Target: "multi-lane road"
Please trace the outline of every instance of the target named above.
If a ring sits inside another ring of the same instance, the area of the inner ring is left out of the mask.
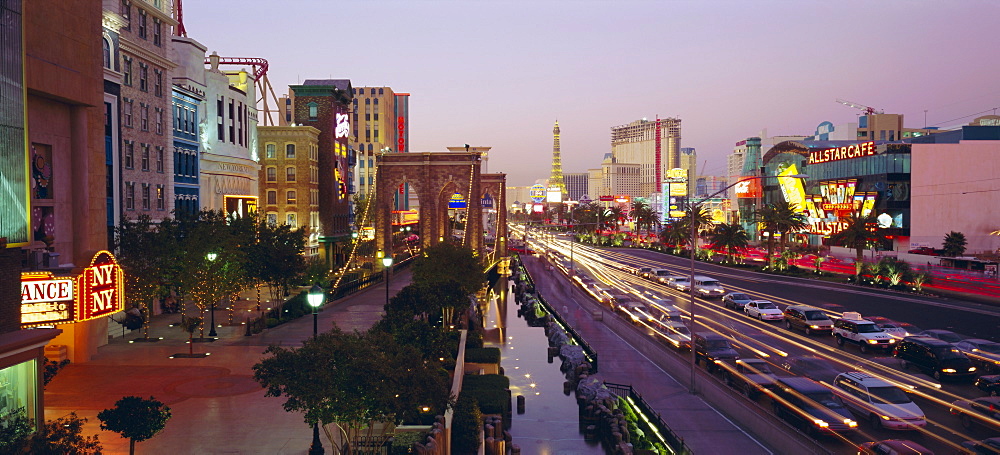
[[[743,358],[761,358],[770,363],[779,376],[793,374],[782,369],[797,358],[818,358],[835,372],[862,371],[902,386],[926,414],[927,426],[919,430],[895,431],[873,427],[866,416],[857,416],[859,429],[848,434],[823,437],[823,442],[836,452],[851,453],[858,442],[896,438],[915,440],[937,453],[956,453],[962,441],[1000,436],[1000,421],[994,429],[982,425],[969,429],[962,426],[958,418],[949,412],[949,405],[956,400],[981,397],[985,394],[967,382],[941,382],[923,374],[901,368],[899,361],[888,353],[863,354],[854,346],[838,347],[832,336],[807,336],[801,332],[788,330],[779,322],[762,322],[723,306],[719,299],[707,300],[697,298],[695,302],[695,330],[716,332],[728,338]],[[815,280],[789,278],[763,274],[698,262],[697,273],[715,278],[725,285],[727,292],[744,292],[756,299],[770,300],[782,307],[789,305],[810,305],[836,314],[840,311],[856,311],[865,316],[876,315],[913,324],[924,329],[947,329],[974,337],[992,339],[1000,338],[1000,308],[976,303],[883,291]],[[681,276],[688,273],[689,262],[685,259],[641,249],[598,249],[576,244],[573,248],[573,263],[577,273],[589,276],[614,293],[633,296],[641,301],[653,294],[674,303],[684,314],[683,321],[691,326],[689,296],[628,272],[641,267],[665,268]],[[546,241],[534,242],[535,249],[550,255],[559,266],[569,268],[570,245],[565,238],[550,238]],[[769,396],[763,395],[754,399],[764,409],[770,409]],[[833,378],[813,377],[830,385]],[[636,327],[656,337],[648,327]]]

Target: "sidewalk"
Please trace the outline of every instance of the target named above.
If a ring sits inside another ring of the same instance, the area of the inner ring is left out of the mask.
[[[218,341],[194,343],[194,353],[211,353],[205,358],[170,358],[171,354],[188,352],[188,334],[172,324],[180,321],[179,313],[154,316],[149,329],[150,338],[164,338],[156,343],[129,342],[143,336],[141,329],[117,339],[100,348],[92,361],[67,365],[45,389],[45,419],[54,419],[75,411],[78,416],[89,419],[83,430],[84,435],[98,434],[106,454],[128,453],[129,442],[115,433],[101,431],[97,413],[113,406],[118,399],[130,395],[145,397],[152,396],[171,407],[172,416],[163,431],[148,441],[137,443],[137,452],[147,454],[306,454],[312,439],[311,429],[299,413],[288,413],[281,408],[285,398],[265,397],[262,387],[253,379],[252,366],[262,358],[263,351],[270,345],[297,346],[312,335],[313,317],[308,315],[249,337],[238,312],[232,326],[226,325],[229,312],[219,309],[216,314]],[[327,304],[318,315],[319,331],[327,330],[335,323],[344,330],[366,330],[381,318],[386,296],[385,284],[377,284],[364,291]],[[395,273],[390,282],[390,293],[394,294],[411,282],[411,271],[406,269]],[[323,437],[324,448],[330,453],[329,442]]]

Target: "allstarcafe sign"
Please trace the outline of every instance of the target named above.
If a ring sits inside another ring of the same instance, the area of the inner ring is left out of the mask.
[[[21,280],[21,327],[25,328],[79,322],[110,315],[123,309],[124,297],[124,274],[111,252],[101,251],[92,259],[91,264],[77,276],[57,277],[50,272],[23,272]]]
[[[808,160],[808,164],[815,164],[874,155],[876,154],[876,148],[873,141],[821,150],[810,151]]]

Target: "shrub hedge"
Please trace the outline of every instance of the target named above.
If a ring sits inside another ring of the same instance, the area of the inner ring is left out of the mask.
[[[499,363],[501,359],[501,353],[499,348],[493,347],[486,348],[467,348],[465,352],[465,362],[484,363]]]

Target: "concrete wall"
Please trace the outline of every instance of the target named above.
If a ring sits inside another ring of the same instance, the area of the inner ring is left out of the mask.
[[[943,239],[950,231],[962,232],[968,240],[966,255],[1000,250],[1000,237],[989,233],[1000,229],[1000,212],[995,211],[997,198],[1000,193],[1000,181],[996,177],[1000,172],[1000,162],[996,158],[1000,153],[1000,141],[962,141],[957,144],[913,144],[911,155],[911,184],[912,192],[910,242],[925,243],[939,249]]]

